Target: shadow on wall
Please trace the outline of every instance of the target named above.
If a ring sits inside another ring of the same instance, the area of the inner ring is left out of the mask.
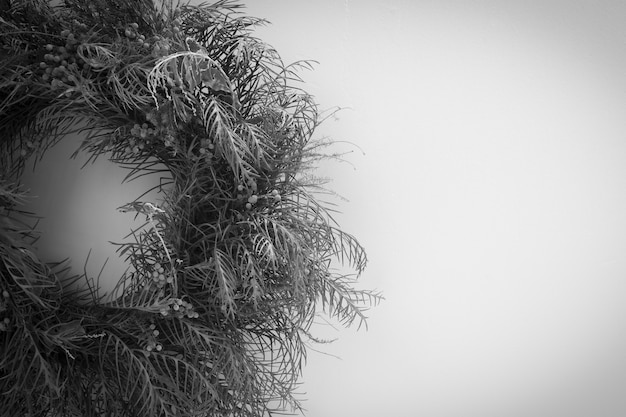
[[[142,215],[135,218],[135,213],[120,213],[117,208],[132,201],[161,182],[161,175],[155,174],[124,182],[128,170],[117,165],[102,156],[92,163],[87,164],[88,154],[81,154],[72,160],[71,155],[78,147],[82,139],[79,135],[73,134],[64,138],[55,146],[47,151],[41,161],[36,161],[34,157],[28,161],[22,179],[23,187],[29,190],[30,197],[24,209],[41,217],[37,226],[40,237],[35,246],[38,256],[45,262],[58,262],[69,257],[70,274],[81,274],[86,272],[89,277],[96,279],[99,275],[100,295],[111,291],[129,266],[116,252],[117,247],[114,243],[130,242],[133,237],[128,234],[143,224],[145,220]],[[153,191],[141,197],[141,201],[149,201],[160,205],[159,192]]]

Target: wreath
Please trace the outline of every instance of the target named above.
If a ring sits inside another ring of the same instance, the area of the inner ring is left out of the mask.
[[[285,409],[302,410],[295,393],[309,342],[319,341],[309,333],[314,318],[320,311],[347,326],[365,321],[364,310],[381,299],[379,293],[354,288],[355,280],[366,265],[366,254],[356,239],[339,228],[315,193],[323,184],[309,173],[324,154],[325,142],[312,139],[314,131],[323,118],[311,96],[299,88],[298,71],[309,63],[283,64],[277,52],[251,35],[254,28],[265,21],[243,15],[240,4],[227,0],[195,6],[145,0],[66,0],[54,7],[45,0],[19,0],[0,3],[0,341],[0,412],[2,416],[265,416]],[[117,247],[128,265],[111,298],[100,298],[92,276],[63,277],[64,263],[43,263],[34,251],[37,229],[21,220],[28,195],[19,181],[27,160],[44,156],[45,151],[74,131],[84,136],[76,152],[108,159],[130,170],[128,179],[158,174],[166,177],[161,204],[137,198],[119,209],[145,217],[145,224],[133,232],[133,241]],[[352,274],[335,272],[333,259],[351,268]],[[82,279],[88,286],[71,285]]]

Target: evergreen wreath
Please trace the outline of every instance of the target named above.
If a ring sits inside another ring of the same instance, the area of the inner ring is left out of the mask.
[[[309,173],[328,143],[311,139],[323,117],[311,97],[298,87],[298,71],[309,63],[283,64],[276,51],[251,35],[253,28],[264,21],[242,15],[240,4],[229,0],[195,6],[148,0],[66,0],[54,7],[45,0],[4,0],[0,7],[0,416],[265,416],[283,410],[301,411],[300,401],[295,394],[309,342],[317,340],[309,333],[314,317],[321,311],[345,325],[363,324],[365,308],[380,301],[379,293],[354,288],[355,280],[366,265],[366,254],[355,238],[339,229],[327,208],[317,200],[315,191],[323,184]],[[117,248],[129,266],[109,300],[99,297],[93,279],[84,275],[62,279],[63,263],[40,262],[33,248],[37,230],[21,221],[22,205],[28,196],[19,182],[27,159],[43,157],[44,152],[73,131],[85,134],[76,152],[87,153],[91,160],[101,156],[129,169],[128,180],[145,175],[163,175],[167,186],[157,190],[164,196],[161,205],[138,198],[120,209],[146,217],[146,224],[134,231],[134,240]],[[335,258],[355,272],[346,276],[331,267]],[[72,285],[83,279],[88,287]]]

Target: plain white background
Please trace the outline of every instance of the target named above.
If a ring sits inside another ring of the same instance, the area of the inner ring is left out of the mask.
[[[620,417],[626,414],[626,258],[625,140],[626,86],[626,3],[619,1],[357,1],[249,0],[247,13],[274,23],[257,31],[257,36],[276,47],[287,63],[305,58],[320,61],[313,72],[303,74],[306,89],[314,95],[322,108],[347,107],[321,127],[319,133],[356,145],[339,144],[337,149],[352,150],[345,164],[322,166],[322,174],[335,178],[331,187],[350,201],[341,203],[338,219],[345,230],[356,235],[367,249],[371,263],[362,278],[362,287],[383,289],[387,301],[370,311],[369,331],[332,331],[326,325],[318,331],[340,337],[334,344],[315,347],[342,358],[311,352],[301,388],[310,417],[403,416],[454,417]],[[109,255],[107,240],[119,240],[130,225],[114,208],[125,203],[125,192],[135,196],[143,184],[118,185],[124,173],[104,163],[79,172],[62,158],[49,157],[51,167],[38,169],[40,202],[49,219],[46,226],[62,237],[47,251],[71,254],[80,268],[89,246],[95,249],[94,267]],[[66,192],[44,195],[52,184]],[[63,172],[58,181],[45,183],[53,175]]]

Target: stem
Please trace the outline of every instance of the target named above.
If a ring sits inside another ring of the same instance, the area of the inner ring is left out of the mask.
[[[153,220],[153,215],[151,211],[147,213],[150,224],[157,235],[164,249],[171,266],[170,272],[172,279],[172,285],[175,298],[178,297],[177,282],[174,263],[172,260],[164,240],[158,231],[157,227]],[[149,207],[155,211],[158,209],[150,203],[145,204],[151,206]]]

